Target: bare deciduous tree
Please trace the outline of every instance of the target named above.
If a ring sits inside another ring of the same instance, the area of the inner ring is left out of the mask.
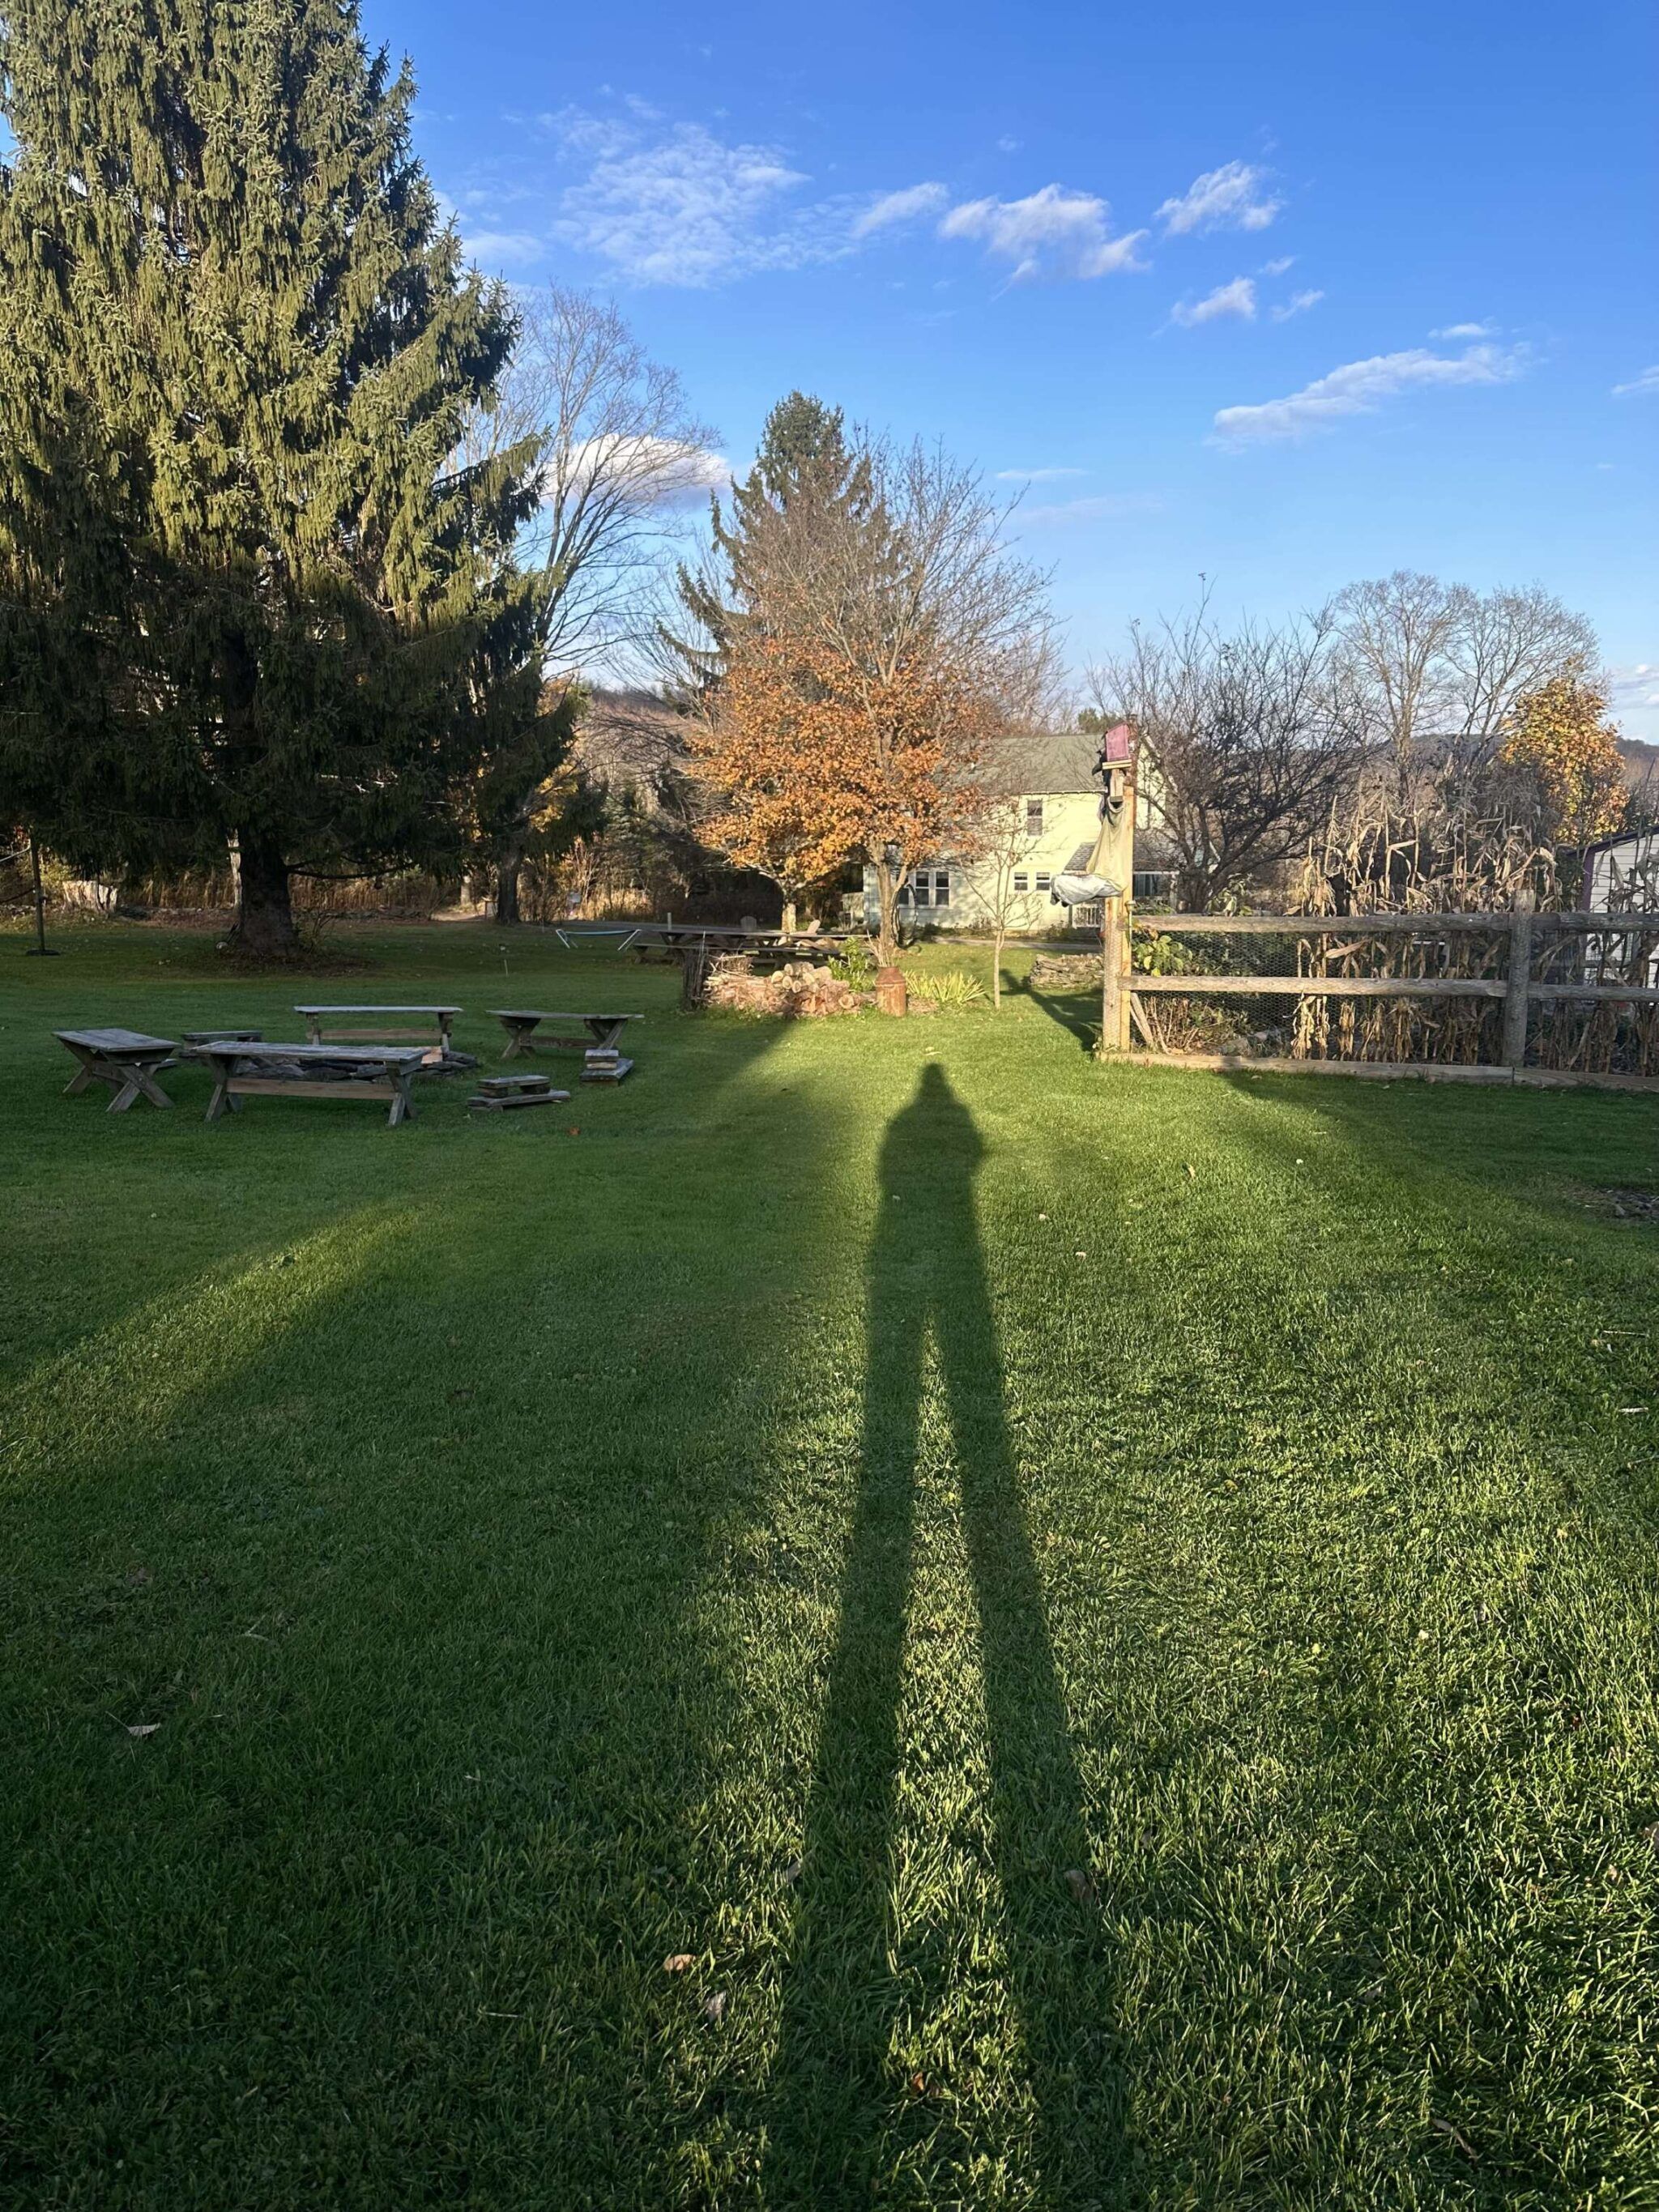
[[[1350,586],[1333,603],[1346,674],[1361,697],[1373,743],[1387,749],[1394,768],[1396,801],[1405,804],[1420,772],[1438,775],[1449,765],[1462,775],[1480,773],[1500,744],[1503,726],[1520,697],[1575,665],[1589,665],[1597,646],[1589,623],[1540,586],[1498,589],[1485,595],[1425,574],[1398,571]]]
[[[1218,632],[1202,604],[1194,615],[1149,633],[1134,627],[1127,652],[1091,672],[1091,688],[1102,714],[1127,719],[1137,732],[1142,763],[1140,791],[1173,850],[1178,902],[1188,910],[1205,911],[1217,896],[1290,860],[1358,772],[1365,754],[1365,731],[1360,702],[1334,649],[1334,617],[1326,611],[1276,629],[1245,625],[1230,636]]]
[[[544,672],[565,683],[583,669],[622,663],[649,637],[656,580],[683,532],[687,512],[724,473],[724,463],[709,449],[714,434],[692,414],[677,372],[651,360],[615,307],[580,292],[553,289],[524,295],[519,336],[495,415],[477,424],[477,437],[496,448],[531,437],[541,444],[540,500],[519,543],[519,560],[541,580]],[[532,845],[545,778],[533,742],[495,780],[496,817],[491,832],[499,921],[517,920],[519,872]]]
[[[968,876],[965,887],[967,901],[991,933],[993,946],[993,1010],[1000,1012],[1003,960],[1007,939],[1026,910],[1030,894],[1018,885],[1030,868],[1036,842],[1027,829],[1024,802],[1000,797],[993,801],[979,827],[977,869]]]

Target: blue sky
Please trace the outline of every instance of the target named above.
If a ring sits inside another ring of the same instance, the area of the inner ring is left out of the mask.
[[[1115,644],[1129,620],[1188,605],[1207,576],[1220,611],[1273,616],[1317,602],[1347,580],[1405,565],[1486,586],[1541,581],[1597,622],[1628,732],[1659,738],[1659,246],[1658,21],[1649,4],[1473,3],[1060,5],[662,6],[551,10],[531,0],[365,0],[366,27],[416,64],[419,148],[481,264],[523,283],[553,279],[611,293],[742,468],[770,402],[799,385],[884,431],[934,438],[1025,491],[1018,525],[1030,556],[1049,568],[1074,665]]]

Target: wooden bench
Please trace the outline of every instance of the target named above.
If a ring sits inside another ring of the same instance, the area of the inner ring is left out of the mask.
[[[294,1011],[305,1019],[308,1043],[369,1043],[414,1041],[428,1042],[428,1064],[449,1061],[453,1059],[452,1034],[453,1018],[464,1010],[457,1006],[337,1004],[295,1006]],[[332,1018],[398,1017],[422,1018],[426,1026],[420,1028],[333,1028],[325,1034],[323,1022]],[[436,1023],[436,1043],[431,1043],[431,1024]]]
[[[644,1018],[641,1013],[581,1013],[514,1010],[490,1010],[507,1032],[507,1041],[500,1058],[506,1061],[539,1048],[614,1052],[625,1024]],[[577,1033],[542,1032],[539,1024],[560,1023],[578,1025]]]
[[[175,1043],[123,1028],[113,1027],[57,1031],[53,1033],[80,1063],[76,1073],[66,1087],[64,1096],[76,1096],[95,1081],[107,1085],[113,1093],[108,1112],[125,1112],[141,1096],[159,1109],[169,1109],[173,1103],[154,1079],[157,1072],[174,1064]]]
[[[276,1096],[381,1102],[389,1104],[387,1125],[394,1127],[415,1113],[410,1088],[414,1076],[429,1063],[428,1051],[415,1047],[359,1047],[222,1040],[192,1047],[188,1056],[210,1066],[216,1083],[205,1117],[211,1123],[228,1110],[240,1110],[240,1100],[247,1096]]]

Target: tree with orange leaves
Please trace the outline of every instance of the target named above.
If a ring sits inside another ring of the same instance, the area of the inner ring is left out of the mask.
[[[984,801],[973,776],[994,726],[991,702],[957,672],[917,656],[878,671],[861,668],[820,637],[753,634],[740,638],[731,649],[706,727],[690,742],[702,776],[720,795],[705,831],[737,861],[770,875],[785,893],[787,927],[799,897],[863,857],[877,874],[884,958],[895,952],[896,895],[908,872],[943,846],[963,856],[973,849]]]
[[[788,899],[861,860],[876,882],[882,957],[896,956],[898,895],[908,873],[934,854],[970,853],[984,805],[975,773],[997,730],[1029,719],[1051,667],[1044,579],[1008,554],[1002,536],[1009,509],[987,495],[977,475],[920,446],[898,450],[860,434],[846,443],[836,434],[772,486],[761,468],[733,530],[715,532],[712,572],[682,580],[682,600],[702,629],[698,649],[678,648],[695,671],[702,732],[690,742],[715,808],[709,831],[732,857],[775,876]]]
[[[1559,844],[1579,847],[1615,832],[1625,820],[1630,803],[1614,728],[1607,720],[1607,697],[1604,688],[1587,676],[1580,662],[1520,697],[1511,711],[1499,761],[1535,779],[1551,835]]]

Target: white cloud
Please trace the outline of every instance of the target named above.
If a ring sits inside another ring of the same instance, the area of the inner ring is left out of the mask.
[[[1659,362],[1643,369],[1633,380],[1613,386],[1613,396],[1635,396],[1659,392]]]
[[[478,231],[463,230],[463,244],[468,258],[488,272],[507,266],[523,266],[543,258],[545,249],[543,240],[528,232]]]
[[[1293,265],[1297,256],[1286,255],[1275,258],[1261,266],[1257,273],[1261,276],[1271,278],[1284,275]]]
[[[1195,303],[1177,302],[1170,310],[1170,319],[1178,325],[1190,328],[1230,316],[1247,320],[1254,319],[1256,313],[1255,287],[1252,279],[1242,276],[1219,286]]]
[[[698,124],[679,124],[653,143],[620,142],[609,131],[590,140],[580,118],[560,131],[566,148],[585,154],[595,144],[601,149],[586,179],[564,192],[557,229],[562,239],[636,282],[701,288],[762,269],[790,268],[830,258],[837,246],[829,232],[841,219],[841,210],[790,208],[790,198],[808,179],[788,165],[778,149],[759,144],[723,143]]]
[[[701,447],[647,436],[612,434],[580,442],[569,452],[564,472],[568,482],[593,476],[602,469],[612,481],[621,479],[641,489],[651,505],[669,507],[696,502],[710,491],[723,489],[732,477],[731,465],[726,457]]]
[[[1465,321],[1433,330],[1429,333],[1431,339],[1453,342],[1480,339],[1496,335],[1496,325],[1486,321]]]
[[[1659,708],[1659,664],[1638,662],[1610,670],[1609,702],[1618,708]]]
[[[1154,493],[1121,493],[1086,495],[1069,501],[1017,508],[1012,519],[1016,527],[1038,529],[1071,526],[1160,511],[1164,500]]]
[[[1268,227],[1284,203],[1267,194],[1267,173],[1259,167],[1236,161],[1199,176],[1183,195],[1165,200],[1156,211],[1168,234],[1183,234],[1220,228],[1255,231]]]
[[[1030,469],[1006,469],[995,472],[995,481],[1026,484],[1054,482],[1083,476],[1088,472],[1079,468],[1068,466],[1044,466]]]
[[[941,238],[981,240],[990,254],[1014,263],[1012,282],[1047,277],[1089,279],[1145,266],[1135,258],[1133,248],[1146,234],[1140,230],[1115,239],[1109,234],[1109,209],[1103,198],[1051,184],[1022,199],[1006,202],[988,198],[960,204],[945,214],[938,228]]]
[[[881,228],[935,212],[945,204],[950,195],[943,183],[929,181],[888,192],[874,201],[852,222],[852,234],[856,238],[865,237]]]
[[[1274,306],[1271,312],[1274,321],[1282,322],[1310,309],[1323,300],[1325,294],[1322,289],[1311,289],[1295,292],[1288,301]]]
[[[1022,143],[1018,137],[1006,135],[999,137],[996,143],[997,150],[1006,155],[1019,150]]]
[[[1259,441],[1293,439],[1349,416],[1372,412],[1385,400],[1412,388],[1448,386],[1491,386],[1508,381],[1521,373],[1521,356],[1479,344],[1455,356],[1439,356],[1420,347],[1344,365],[1285,398],[1260,404],[1224,408],[1213,417],[1218,441],[1235,445]]]

